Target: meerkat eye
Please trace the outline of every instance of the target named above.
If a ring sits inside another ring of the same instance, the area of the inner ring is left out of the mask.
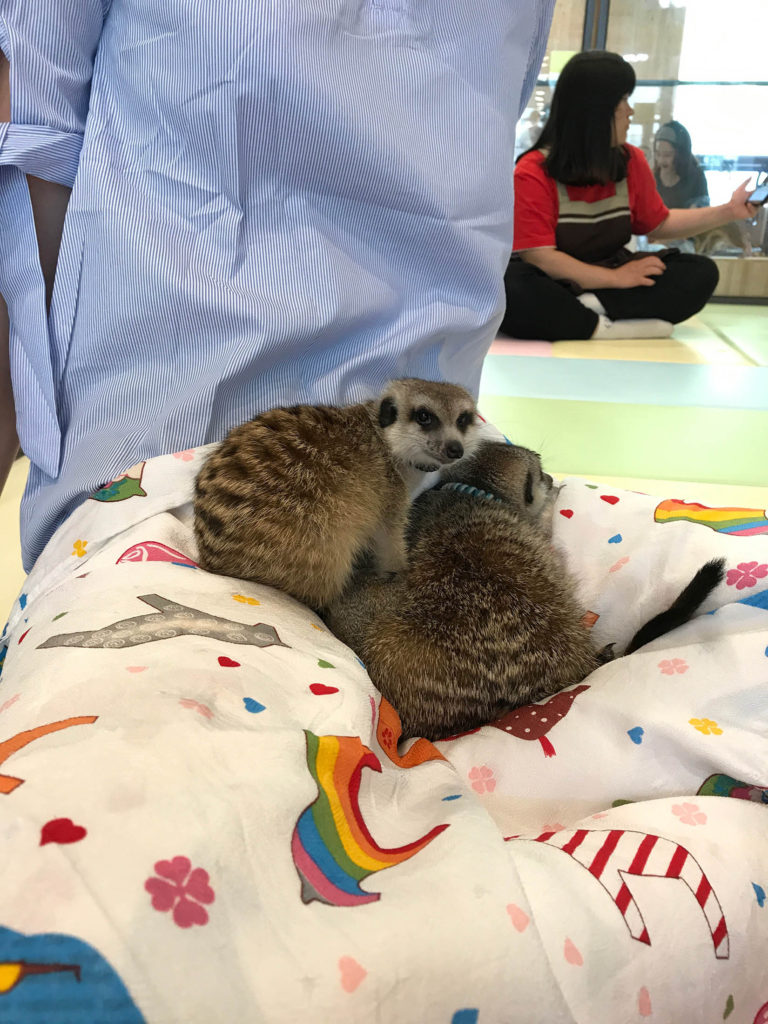
[[[433,422],[434,418],[433,414],[428,409],[421,407],[415,411],[414,416],[416,422],[422,426],[428,426]]]
[[[533,501],[533,479],[532,472],[528,471],[525,484],[524,497],[526,504],[531,504]]]
[[[465,411],[458,418],[456,422],[457,427],[462,431],[465,431],[472,423],[474,419],[473,413]]]

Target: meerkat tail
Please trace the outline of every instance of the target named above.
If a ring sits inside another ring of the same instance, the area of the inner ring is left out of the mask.
[[[708,561],[697,573],[669,608],[651,619],[638,630],[628,645],[625,654],[629,654],[688,621],[711,593],[723,580],[725,573],[725,558]]]

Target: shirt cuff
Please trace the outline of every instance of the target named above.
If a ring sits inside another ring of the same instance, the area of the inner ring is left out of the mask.
[[[15,166],[24,173],[69,187],[73,186],[83,139],[83,134],[64,132],[44,126],[2,123],[0,127],[0,165]]]

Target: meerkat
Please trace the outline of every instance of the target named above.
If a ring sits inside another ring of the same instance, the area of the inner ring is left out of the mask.
[[[368,557],[379,574],[402,570],[406,560],[404,533],[412,488],[429,474],[471,452],[479,437],[474,398],[462,386],[408,378],[392,381],[375,401],[341,407],[304,405],[272,409],[233,429],[200,469],[195,485],[194,522],[201,566],[208,571],[263,583],[281,589],[318,611],[339,596],[349,580],[357,561]]]
[[[374,683],[400,714],[404,737],[419,735],[435,741],[489,723],[510,709],[542,699],[584,678],[613,655],[596,649],[582,621],[584,609],[579,606],[574,582],[551,542],[555,489],[552,477],[542,471],[539,455],[521,447],[485,441],[460,465],[444,471],[439,487],[421,495],[413,504],[407,534],[409,567],[388,580],[359,574],[349,589],[324,614],[329,628],[361,657]],[[723,576],[722,560],[704,567],[668,612],[647,624],[643,644],[689,617]]]

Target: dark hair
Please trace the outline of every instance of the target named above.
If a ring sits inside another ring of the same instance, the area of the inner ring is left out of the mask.
[[[612,131],[615,109],[623,98],[634,90],[636,79],[634,69],[620,55],[606,51],[588,51],[574,55],[565,65],[559,76],[552,100],[549,117],[534,149],[544,149],[548,152],[543,163],[547,173],[557,181],[569,185],[605,184],[625,179],[628,155],[623,147],[612,145]]]
[[[675,152],[674,159],[674,170],[681,179],[686,179],[698,170],[699,164],[692,152],[692,141],[688,131],[679,121],[671,120],[660,127],[654,141],[654,172],[657,177],[659,173],[655,161],[655,141],[666,141],[673,146]]]

